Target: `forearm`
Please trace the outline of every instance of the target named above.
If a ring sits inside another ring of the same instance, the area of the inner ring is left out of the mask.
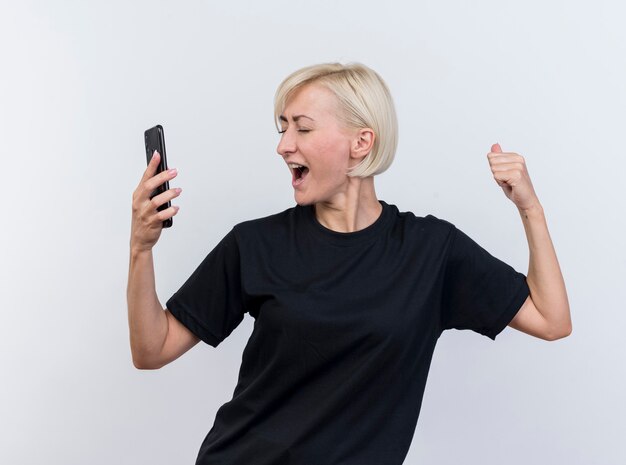
[[[127,293],[128,315],[131,349],[134,365],[139,368],[150,368],[152,362],[160,353],[167,335],[168,325],[166,316],[156,294],[153,259],[151,250],[143,251],[136,251],[131,249]]]
[[[555,251],[549,233],[546,220],[542,206],[538,203],[531,208],[519,211],[525,230],[529,248],[529,267],[527,275],[527,280],[531,293],[531,297],[535,306],[552,327],[569,335],[572,326],[568,300],[564,281]]]

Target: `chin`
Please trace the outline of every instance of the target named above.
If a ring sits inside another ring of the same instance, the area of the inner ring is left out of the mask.
[[[294,198],[297,204],[301,206],[305,206],[307,205],[314,204],[315,202],[309,199],[304,198],[302,195],[298,195],[297,191],[295,194],[294,192]]]

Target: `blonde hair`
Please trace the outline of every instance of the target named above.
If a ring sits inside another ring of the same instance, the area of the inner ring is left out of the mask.
[[[280,116],[284,110],[286,104],[295,91],[308,84],[317,83],[331,91],[337,97],[342,114],[338,115],[341,121],[349,128],[371,128],[375,135],[374,144],[369,154],[348,172],[348,176],[367,177],[382,173],[391,165],[397,148],[398,130],[397,118],[393,101],[387,85],[375,71],[360,63],[349,63],[344,65],[339,63],[323,63],[302,68],[294,72],[284,79],[276,91],[274,102],[274,114],[276,127],[280,130]]]

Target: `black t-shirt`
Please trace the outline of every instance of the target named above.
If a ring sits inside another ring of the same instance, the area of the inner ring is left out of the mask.
[[[418,418],[432,355],[439,336],[446,329],[469,329],[495,340],[521,307],[529,293],[526,276],[490,254],[451,223],[431,215],[419,217],[380,200],[384,210],[373,224],[357,232],[343,233],[330,230],[318,223],[312,206],[297,205],[278,214],[239,223],[212,250],[187,281],[166,303],[171,313],[206,343],[216,348],[241,322],[246,312],[255,319],[254,327],[244,351],[238,381],[231,399],[218,409],[214,423],[201,446],[196,465],[401,465],[410,446]]]

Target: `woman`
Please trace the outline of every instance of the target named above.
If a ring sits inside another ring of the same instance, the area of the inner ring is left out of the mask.
[[[278,151],[290,170],[297,205],[279,213],[237,224],[208,255],[163,309],[156,296],[151,251],[159,236],[162,221],[179,211],[175,206],[158,213],[155,208],[181,194],[175,187],[149,201],[149,194],[158,185],[177,176],[175,170],[155,175],[159,154],[155,154],[133,196],[133,212],[128,300],[132,356],[136,368],[155,369],[170,363],[201,340],[215,348],[241,322],[246,311],[255,319],[254,329],[244,351],[237,385],[230,401],[221,406],[199,452],[197,464],[377,464],[402,464],[409,448],[418,417],[431,358],[440,333],[448,328],[471,329],[492,339],[507,326],[546,340],[556,340],[572,332],[566,291],[543,213],[520,154],[502,152],[496,143],[487,156],[494,178],[519,210],[530,246],[530,265],[527,277],[493,256],[449,222],[431,215],[421,218],[376,198],[373,177],[387,169],[393,160],[397,138],[396,116],[389,90],[377,73],[361,64],[324,64],[302,68],[285,79],[276,92],[275,115],[281,136]]]

